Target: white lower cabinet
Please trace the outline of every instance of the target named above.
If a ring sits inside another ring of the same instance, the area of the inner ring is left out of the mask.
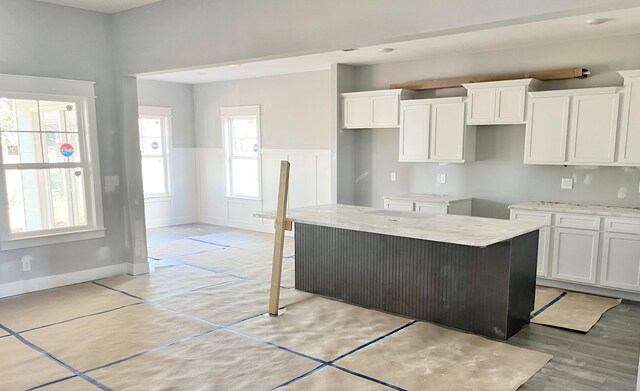
[[[551,238],[551,227],[545,227],[539,230],[538,256],[537,261],[537,276],[548,276],[549,253]]]
[[[554,230],[553,261],[552,276],[553,278],[583,283],[592,284],[596,284],[596,274],[598,259],[598,252],[600,232],[569,228],[564,228],[556,227]]]
[[[448,214],[448,205],[441,204],[427,203],[421,203],[415,202],[415,211],[418,212],[432,214]]]
[[[621,233],[604,233],[600,285],[609,287],[640,291],[640,235],[636,235]]]

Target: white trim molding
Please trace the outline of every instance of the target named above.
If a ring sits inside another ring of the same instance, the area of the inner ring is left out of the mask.
[[[0,298],[49,289],[100,279],[118,275],[125,274],[127,270],[126,263],[111,265],[97,268],[62,274],[48,276],[31,279],[23,280],[0,284]]]
[[[151,269],[149,262],[133,263],[130,262],[126,263],[126,270],[127,274],[134,275],[141,275],[150,273]]]

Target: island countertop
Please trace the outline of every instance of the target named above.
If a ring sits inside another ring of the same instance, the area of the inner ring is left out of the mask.
[[[537,223],[455,215],[440,215],[380,209],[348,205],[332,204],[317,206],[287,209],[287,218],[293,222],[395,236],[478,247],[486,247],[539,229],[543,226]],[[275,219],[276,211],[254,213],[255,217],[270,219]]]

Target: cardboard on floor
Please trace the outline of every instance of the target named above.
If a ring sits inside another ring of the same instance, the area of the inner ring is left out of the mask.
[[[219,330],[205,336],[139,356],[125,362],[89,373],[92,377],[115,390],[143,391],[154,390],[269,390],[318,366],[317,362],[272,346],[245,338],[225,330]]]
[[[16,332],[19,332],[72,319],[78,317],[105,311],[139,302],[139,300],[105,288],[92,283],[84,283],[70,286],[41,291],[0,299],[0,323]],[[4,332],[0,331],[0,336]]]
[[[394,330],[410,322],[408,319],[335,301],[318,297],[314,297],[288,306],[285,313],[277,317],[264,316],[252,319],[232,327],[233,329],[264,340],[272,342],[311,356],[325,360],[331,360],[371,340]]]
[[[521,348],[474,335],[456,331],[424,322],[418,322],[336,362],[336,364],[405,389],[439,391],[462,390],[487,391],[514,391],[544,366],[553,356]]]
[[[254,281],[236,280],[230,282],[159,300],[158,303],[223,326],[226,326],[239,321],[268,312],[268,308],[270,285]],[[310,294],[292,289],[281,289],[280,306],[286,306],[313,296]]]
[[[60,324],[24,333],[24,337],[78,370],[84,371],[122,359],[181,339],[212,330],[216,327],[190,317],[180,315],[166,309],[144,303],[127,307],[113,311]]]
[[[325,366],[312,374],[288,385],[282,388],[282,390],[293,391],[316,391],[339,390],[383,391],[387,391],[391,388],[361,377],[354,376],[343,371],[329,366]]]

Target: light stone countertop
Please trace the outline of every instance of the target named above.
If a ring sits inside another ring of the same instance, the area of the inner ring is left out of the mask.
[[[329,204],[311,207],[288,209],[287,218],[293,222],[403,237],[479,247],[485,247],[500,242],[537,230],[544,226],[537,223],[455,215],[440,215],[379,209],[358,206]],[[269,211],[254,214],[255,217],[270,219],[275,219],[276,211]]]
[[[640,208],[603,206],[598,205],[561,203],[553,202],[537,201],[517,204],[509,206],[510,209],[519,209],[550,212],[573,213],[596,215],[603,216],[621,217],[640,218]]]
[[[406,194],[392,196],[386,196],[382,198],[392,200],[412,201],[417,202],[436,203],[449,204],[471,200],[471,197],[440,195],[417,193],[410,193]]]

